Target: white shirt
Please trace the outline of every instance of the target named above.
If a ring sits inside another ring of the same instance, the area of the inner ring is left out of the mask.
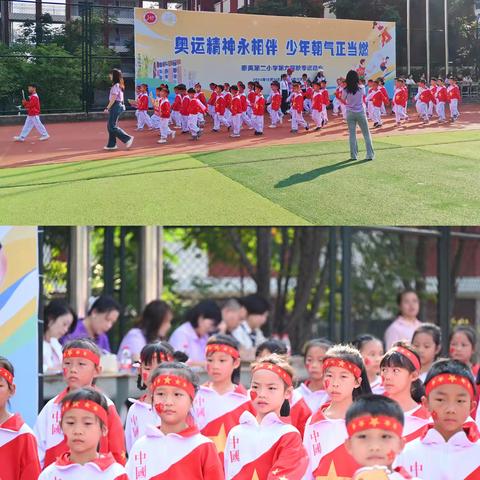
[[[49,369],[51,373],[56,372],[60,372],[62,367],[63,354],[62,353],[62,347],[60,343],[56,337],[52,337],[49,342],[43,339],[43,372],[46,373]]]
[[[254,347],[256,347],[265,341],[266,339],[262,332],[260,328],[255,329],[255,334],[245,319],[231,334],[238,340],[242,347],[248,349]],[[252,337],[256,337],[254,342]]]

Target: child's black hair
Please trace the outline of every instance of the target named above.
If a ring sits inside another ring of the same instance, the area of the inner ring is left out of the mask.
[[[212,81],[209,85],[210,89],[212,87],[216,87],[217,85],[213,82]]]
[[[107,313],[111,311],[116,311],[121,312],[121,305],[112,297],[108,295],[101,295],[95,300],[88,311],[89,316],[94,310],[99,313]]]
[[[84,400],[86,401],[90,401],[99,405],[108,413],[108,406],[107,401],[104,395],[97,390],[93,388],[83,387],[70,392],[61,400],[62,405],[68,402],[72,402]],[[99,419],[100,425],[103,426],[103,422]]]
[[[319,337],[321,338],[312,339],[306,342],[302,349],[303,353],[304,359],[306,359],[309,350],[314,347],[318,347],[323,349],[326,351],[333,346],[333,342],[331,342],[328,338],[324,337]]]
[[[3,368],[12,374],[13,377],[14,375],[14,368],[12,363],[6,358],[2,356],[0,356],[0,368]],[[9,383],[8,386],[9,390],[12,390],[12,387]]]
[[[155,368],[151,375],[151,379],[152,385],[156,377],[161,375],[168,374],[175,375],[184,378],[193,385],[195,393],[197,393],[199,386],[199,377],[190,367],[183,363],[175,362],[165,362]]]
[[[431,367],[426,376],[425,381],[425,386],[435,377],[442,374],[448,374],[457,375],[465,378],[469,381],[472,386],[474,394],[476,392],[476,388],[475,379],[471,370],[466,364],[457,360],[447,359],[442,359],[435,362]]]
[[[279,355],[288,355],[288,350],[286,344],[280,340],[276,339],[270,339],[261,343],[256,349],[255,356],[257,357],[263,350],[267,350],[271,353],[275,353]]]
[[[27,87],[31,87],[37,89],[37,87],[38,89],[37,84],[33,83],[28,83]]]
[[[188,359],[188,355],[180,351],[174,351],[173,347],[166,341],[160,341],[147,344],[143,347],[140,353],[140,364],[151,365],[154,359],[160,364],[169,361],[183,362],[184,364]],[[144,383],[140,374],[137,375],[137,386],[139,390],[145,390],[148,386]]]
[[[217,83],[215,88],[219,88],[222,92],[224,89],[224,88],[223,84],[219,83],[218,85]]]
[[[187,91],[188,94],[193,94],[191,93],[195,94],[196,93],[194,88],[189,88]]]
[[[239,352],[240,344],[233,336],[224,334],[216,334],[208,338],[207,345],[225,345],[233,348]],[[231,382],[237,385],[240,384],[241,367],[239,366],[233,370],[231,377]]]
[[[72,323],[69,328],[67,334],[71,333],[75,330],[78,319],[77,315],[73,309],[66,301],[59,299],[52,299],[44,309],[44,331],[47,331],[50,324],[54,322],[58,317],[68,314],[72,315],[73,319]]]
[[[359,397],[356,401],[351,404],[346,413],[345,420],[346,424],[350,423],[353,419],[366,415],[365,414],[373,416],[386,416],[391,417],[399,421],[404,426],[404,413],[398,403],[394,400],[383,395],[371,394],[367,394]]]
[[[359,335],[353,340],[352,345],[356,348],[361,352],[362,348],[364,347],[366,343],[373,341],[377,341],[381,343],[383,346],[383,342],[379,339],[373,335],[366,333],[368,334],[363,334]]]
[[[245,84],[241,81],[240,80],[237,84],[238,87],[241,88],[245,89]]]
[[[328,358],[338,358],[352,363],[361,369],[361,382],[359,387],[353,390],[352,395],[353,400],[355,400],[360,396],[364,394],[371,394],[371,389],[362,356],[357,349],[350,345],[337,344],[327,350],[324,361]]]
[[[386,352],[381,361],[380,368],[387,367],[396,367],[405,369],[411,373],[415,372],[417,370],[411,360],[401,353],[392,348]],[[425,390],[422,382],[419,378],[411,383],[411,391],[410,391],[412,399],[419,404],[422,398],[425,394]],[[394,343],[392,347],[402,347],[408,350],[417,357],[419,363],[420,365],[420,358],[418,353],[412,345],[406,342],[400,341]]]
[[[263,86],[261,84],[257,83],[255,84],[255,88],[257,88],[261,91],[263,91]]]
[[[413,335],[412,339],[412,343],[414,342],[415,336],[422,333],[430,335],[437,348],[442,345],[442,338],[441,329],[437,325],[430,323],[424,323],[416,329]],[[435,354],[435,360],[439,357],[441,353],[441,349],[439,352]]]
[[[80,339],[75,339],[68,342],[63,346],[62,353],[69,349],[74,349],[76,348],[89,350],[95,354],[99,357],[101,357],[101,352],[98,346],[92,339],[88,338],[78,338]]]
[[[234,85],[233,84],[230,88],[231,92],[233,89],[233,91],[238,92],[238,86]]]

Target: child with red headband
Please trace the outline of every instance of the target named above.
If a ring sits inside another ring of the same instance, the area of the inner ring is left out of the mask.
[[[394,463],[403,467],[412,474],[418,473],[422,478],[436,480],[480,480],[480,445],[478,428],[470,416],[470,411],[475,408],[475,400],[476,390],[474,378],[468,366],[456,360],[441,360],[434,363],[425,380],[426,398],[422,401],[431,414],[433,422],[424,429],[422,436],[409,443]]]
[[[345,415],[352,402],[362,394],[371,393],[370,387],[363,360],[358,350],[348,345],[335,345],[328,350],[323,361],[324,381],[325,389],[330,397],[330,402],[320,407],[318,411],[313,414],[305,428],[304,443],[309,456],[309,470],[306,479],[321,477],[346,477],[350,478],[359,466],[346,450],[345,445],[347,434],[345,423]]]
[[[404,413],[404,428],[403,435],[406,441],[408,442],[420,436],[425,425],[430,422],[430,415],[427,409],[420,403],[424,393],[422,382],[419,378],[421,366],[419,355],[412,346],[405,342],[396,342],[392,348],[384,355],[380,364],[380,369],[385,395],[397,401],[400,405]]]
[[[146,344],[140,352],[140,361],[137,382],[137,386],[139,390],[146,390],[150,384],[149,376],[159,364],[166,362],[177,361],[185,362],[188,360],[188,356],[182,352],[174,352],[173,347],[165,341]],[[129,399],[132,404],[128,411],[125,426],[125,436],[127,452],[129,452],[136,440],[144,435],[148,424],[158,422],[158,417],[152,409],[151,396],[147,394],[143,394],[139,399]]]
[[[237,340],[229,335],[218,334],[209,338],[206,349],[206,369],[210,381],[200,387],[193,404],[193,414],[195,422],[202,434],[208,437],[214,442],[223,466],[223,455],[228,434],[233,427],[239,424],[239,420],[242,413],[247,410],[254,413],[247,391],[240,383],[240,363],[239,344]]]
[[[356,471],[352,480],[392,480],[413,479],[411,475],[401,467],[391,468],[396,456],[403,450],[405,443],[402,437],[404,418],[403,412],[397,402],[385,396],[372,394],[361,397],[350,406],[346,414],[346,424],[348,435],[345,445],[348,452],[362,468]]]
[[[32,480],[37,478],[41,470],[37,450],[37,443],[33,432],[23,420],[19,414],[13,414],[9,412],[7,407],[10,399],[15,395],[16,389],[14,381],[14,369],[12,364],[4,357],[0,357],[0,466],[0,478],[4,478],[10,480]]]
[[[150,479],[161,480],[179,479],[200,480],[224,480],[223,469],[213,442],[199,432],[198,428],[192,425],[190,413],[195,395],[198,389],[198,377],[189,367],[182,363],[168,362],[157,367],[150,377],[150,391],[152,404],[161,421],[161,425],[148,425],[144,436],[135,442],[130,453],[127,465],[127,472],[130,480]]]
[[[115,461],[112,453],[99,453],[98,449],[102,439],[108,435],[108,407],[105,397],[100,393],[92,388],[82,388],[71,392],[61,400],[61,427],[67,441],[68,451],[60,456],[41,473],[39,480],[78,480],[86,478],[90,480],[128,480],[124,466]]]
[[[101,373],[100,358],[100,351],[97,345],[90,339],[79,339],[68,342],[63,349],[63,375],[67,386],[63,391],[48,402],[41,411],[34,426],[34,431],[37,438],[40,462],[44,468],[54,462],[56,458],[64,454],[68,449],[67,442],[61,428],[61,402],[67,394],[80,388],[92,386],[95,378]],[[125,464],[125,447],[123,427],[115,406],[111,400],[105,397],[108,405],[108,435],[100,439],[100,453],[106,453],[111,452],[118,463]]]
[[[276,354],[272,354],[253,364],[250,394],[253,406],[257,413],[255,417],[250,411],[245,411],[240,418],[240,424],[233,428],[228,435],[224,456],[225,464],[225,478],[229,480],[286,478],[290,480],[300,480],[307,470],[308,458],[302,443],[301,435],[295,427],[283,421],[281,417],[289,417],[289,400],[293,390],[293,370],[286,360]]]

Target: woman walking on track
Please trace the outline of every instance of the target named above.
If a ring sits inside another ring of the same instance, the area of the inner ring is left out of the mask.
[[[125,109],[124,102],[124,89],[125,87],[122,72],[118,69],[113,69],[110,75],[112,86],[110,90],[109,103],[105,109],[105,113],[109,113],[107,128],[109,133],[109,138],[107,146],[104,147],[105,150],[117,150],[116,140],[117,138],[126,144],[127,149],[131,147],[134,137],[129,135],[118,126],[118,121],[121,114]]]
[[[367,153],[366,160],[374,160],[374,151],[365,111],[364,103],[365,87],[359,84],[359,76],[356,71],[350,70],[346,77],[346,86],[342,94],[342,98],[346,103],[347,122],[349,131],[350,153],[350,160],[358,160],[358,146],[356,136],[356,127],[358,123],[365,141]]]

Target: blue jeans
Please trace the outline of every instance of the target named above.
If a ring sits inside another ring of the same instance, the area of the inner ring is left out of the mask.
[[[349,131],[350,153],[350,159],[358,159],[358,146],[356,136],[356,126],[359,125],[365,141],[367,153],[366,154],[366,158],[370,159],[374,159],[374,155],[375,155],[372,143],[371,137],[365,112],[357,112],[347,111],[347,122]]]
[[[116,101],[112,106],[109,112],[108,122],[107,127],[109,135],[109,138],[107,146],[112,147],[116,146],[116,140],[117,138],[124,143],[128,142],[131,137],[124,131],[118,126],[118,121],[120,116],[123,111],[123,107],[120,102]]]

